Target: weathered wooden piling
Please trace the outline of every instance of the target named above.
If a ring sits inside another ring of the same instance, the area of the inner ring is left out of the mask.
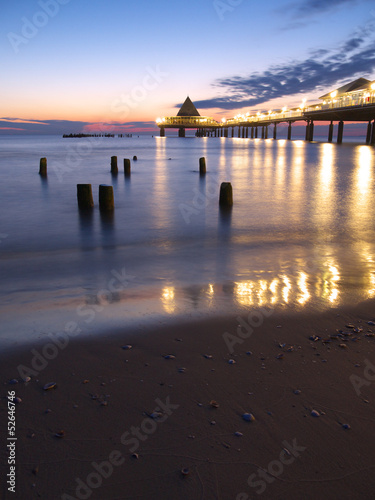
[[[42,176],[47,176],[47,158],[45,157],[41,158],[40,159],[40,163],[39,174]]]
[[[131,164],[130,159],[124,159],[124,172],[125,176],[130,176],[131,172]]]
[[[114,187],[102,184],[100,185],[99,186],[99,206],[101,211],[109,211],[114,209],[114,199],[113,188]]]
[[[133,161],[137,161],[137,157],[135,154],[133,157]]]
[[[111,159],[111,173],[114,174],[118,174],[118,167],[117,160],[117,156],[112,156]]]
[[[233,193],[232,186],[230,182],[222,182],[220,188],[220,192],[219,205],[222,207],[229,207],[233,205]]]
[[[199,160],[199,169],[200,175],[205,175],[206,173],[206,161],[205,157],[201,157]]]
[[[94,207],[94,205],[92,193],[92,185],[90,184],[77,184],[77,195],[78,205],[80,209],[90,209]]]

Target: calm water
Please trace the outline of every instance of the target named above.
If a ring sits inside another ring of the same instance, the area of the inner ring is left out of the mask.
[[[149,321],[161,321],[179,315],[205,316],[234,310],[244,312],[262,305],[271,305],[283,309],[320,309],[362,301],[375,295],[375,205],[374,148],[353,143],[334,144],[242,139],[155,137],[65,139],[53,136],[23,137],[0,136],[0,234],[1,280],[0,284],[2,327],[0,343],[9,345],[63,330],[68,321],[75,321],[84,332],[89,334]],[[113,216],[101,216],[98,207],[98,184],[113,184],[116,208]],[[80,213],[77,208],[76,183],[92,183],[95,207],[91,214]],[[229,213],[218,209],[219,184],[223,181],[231,181],[234,193],[234,207]],[[122,174],[122,159],[138,155],[138,162],[132,162],[132,174],[129,180]],[[38,176],[39,158],[48,157],[48,180]],[[198,175],[198,158],[206,156],[208,173],[204,179]],[[111,155],[118,155],[119,174],[114,178],[109,171]]]

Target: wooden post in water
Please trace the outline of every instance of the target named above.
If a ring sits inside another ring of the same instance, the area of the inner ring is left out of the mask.
[[[275,123],[274,126],[273,135],[273,139],[276,140],[277,138],[277,123]]]
[[[199,160],[199,169],[200,175],[205,175],[206,173],[206,161],[205,157],[201,157]]]
[[[231,207],[233,204],[233,193],[232,186],[230,182],[222,182],[220,188],[220,192],[219,205],[222,207]]]
[[[94,207],[94,205],[92,193],[92,185],[90,184],[77,184],[77,195],[78,205],[80,209],[90,209]]]
[[[99,185],[99,206],[101,211],[110,211],[114,209],[114,200],[113,187],[111,186],[106,185],[102,184],[103,185]]]
[[[130,176],[131,172],[131,164],[130,159],[124,159],[124,172],[125,176]]]
[[[117,156],[112,156],[111,159],[111,173],[114,174],[118,174]]]
[[[137,157],[135,154],[133,157],[133,161],[137,161]]]
[[[40,159],[40,163],[39,174],[42,176],[47,176],[47,158],[45,157],[41,158]]]

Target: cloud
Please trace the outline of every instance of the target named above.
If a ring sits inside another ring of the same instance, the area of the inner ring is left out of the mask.
[[[246,76],[234,76],[216,80],[213,85],[224,91],[225,95],[210,99],[195,101],[197,109],[218,108],[224,110],[231,110],[260,105],[274,99],[295,96],[312,92],[322,92],[327,89],[339,87],[338,83],[346,83],[359,77],[371,77],[375,69],[375,40],[372,34],[372,40],[355,33],[340,46],[331,51],[321,50],[312,52],[306,60],[300,61],[296,60],[283,64],[271,66],[263,72],[254,72]],[[361,32],[373,32],[374,26],[370,27],[371,21]]]
[[[115,134],[120,133],[129,133],[156,132],[158,128],[154,121],[147,121],[143,122],[137,121],[122,123],[104,122],[106,123],[94,123],[82,121],[58,120],[41,120],[14,118],[0,118],[0,134],[22,133],[25,134],[49,134],[53,135],[74,134],[85,132],[87,133],[94,132],[107,132],[111,131]],[[22,128],[18,127],[22,123]]]
[[[316,14],[324,13],[330,10],[336,10],[341,7],[344,7],[348,5],[351,7],[356,4],[371,1],[369,0],[304,0],[306,1],[293,2],[286,7],[284,6],[282,10],[278,8],[278,12],[287,12],[291,14],[293,18],[297,19],[301,18],[310,17]]]

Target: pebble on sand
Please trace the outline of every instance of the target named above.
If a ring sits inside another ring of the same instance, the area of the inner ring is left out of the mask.
[[[316,417],[320,417],[320,413],[318,411],[314,410],[311,411],[311,416]]]
[[[171,359],[175,359],[175,356],[170,354],[168,355],[166,355],[165,354],[164,359],[171,360]]]
[[[248,421],[246,422],[251,422],[255,421],[255,418],[253,414],[249,413],[244,413],[242,416],[243,420]]]
[[[56,382],[50,382],[46,384],[45,384],[43,388],[46,391],[51,389],[56,388],[57,385]]]
[[[132,345],[128,345],[130,344],[126,345],[123,345],[122,348],[124,350],[128,350],[132,349]]]

